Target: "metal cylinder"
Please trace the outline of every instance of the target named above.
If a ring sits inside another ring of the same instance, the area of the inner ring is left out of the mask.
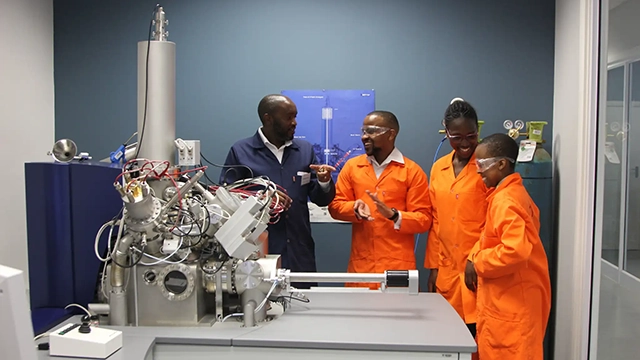
[[[109,321],[110,325],[117,326],[127,326],[127,318],[128,318],[127,314],[128,310],[126,294],[122,291],[117,291],[119,292],[111,291],[109,298]]]
[[[241,296],[241,302],[243,307],[243,311],[246,311],[247,305],[248,303],[261,304],[265,300],[266,294],[258,289],[251,289],[243,292]],[[253,318],[254,323],[262,322],[266,319],[268,307],[268,300],[259,311],[257,308],[258,304],[253,306]],[[246,312],[245,315],[246,318]]]
[[[204,188],[201,184],[197,183],[195,183],[194,186],[196,190],[202,194],[207,201],[209,203],[213,203],[213,202],[215,198],[213,194]]]
[[[176,44],[168,41],[139,41],[138,46],[138,147],[137,157],[160,161],[164,160],[169,161],[172,166],[175,162],[175,148],[174,141],[176,137],[175,118],[175,91],[176,79],[175,64]],[[147,48],[149,55],[147,59]]]
[[[300,272],[296,273],[289,273],[289,278],[291,282],[317,282],[334,283],[353,282],[376,283],[386,282],[386,274],[364,273],[304,273]]]
[[[255,320],[255,311],[257,304],[252,300],[245,304],[243,308],[244,320],[244,326],[247,327],[253,327],[256,325]]]
[[[116,245],[116,250],[113,256],[113,260],[110,273],[111,279],[111,284],[112,288],[124,289],[125,269],[119,265],[126,265],[126,261],[129,253],[129,248],[134,240],[133,237],[128,234],[125,234]]]
[[[166,41],[168,36],[168,32],[166,29],[166,25],[168,25],[168,20],[166,20],[166,15],[164,11],[163,7],[158,7],[155,13],[154,24],[153,39],[156,40]]]
[[[154,215],[155,209],[155,202],[153,196],[147,195],[136,201],[135,197],[132,202],[128,197],[123,199],[124,205],[127,211],[127,217],[137,220],[146,220],[150,218]]]

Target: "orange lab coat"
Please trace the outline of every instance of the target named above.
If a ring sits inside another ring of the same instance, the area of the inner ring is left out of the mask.
[[[392,161],[377,179],[373,167],[367,160],[367,155],[363,154],[347,161],[340,173],[336,185],[336,194],[328,209],[333,219],[352,222],[352,241],[348,272],[357,273],[382,273],[386,270],[411,270],[416,269],[414,249],[415,243],[414,235],[428,230],[431,225],[431,205],[428,193],[428,183],[426,175],[419,165],[406,157],[403,164]],[[402,215],[400,230],[394,230],[394,223],[380,214],[371,198],[367,195],[366,190],[377,193],[378,197],[390,208],[395,207]],[[355,217],[354,204],[356,199],[362,199],[370,208],[373,221],[359,220]],[[379,286],[370,284],[347,284],[351,286],[368,287],[375,290]]]
[[[488,198],[489,202],[485,229],[480,240],[469,256],[475,267],[478,276],[477,303],[477,340],[480,360],[507,359],[513,360],[528,359],[543,359],[543,342],[551,306],[551,290],[547,256],[539,236],[539,211],[522,184],[522,178],[517,172],[505,178]]]
[[[474,154],[456,178],[453,166],[453,158],[455,151],[452,152],[436,161],[431,170],[429,190],[431,202],[433,207],[433,224],[428,236],[424,267],[432,269],[437,267],[438,273],[436,284],[437,290],[454,308],[467,324],[476,323],[476,294],[465,287],[464,272],[468,257],[472,249],[479,239],[485,223],[487,204],[486,198],[488,190],[477,171]]]

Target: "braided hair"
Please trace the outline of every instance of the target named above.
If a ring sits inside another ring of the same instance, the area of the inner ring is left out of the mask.
[[[474,121],[477,128],[478,124],[478,117],[476,111],[472,105],[466,101],[460,98],[455,98],[447,108],[444,115],[444,125],[448,127],[449,124],[454,120],[459,118],[463,118],[469,120]]]

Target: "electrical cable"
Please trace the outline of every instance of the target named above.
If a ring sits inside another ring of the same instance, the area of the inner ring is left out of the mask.
[[[137,131],[133,133],[123,144],[125,146],[129,145],[129,141],[131,141],[133,137],[137,135],[138,134]]]
[[[143,121],[134,158],[138,158],[143,141],[146,124],[147,113],[148,103],[148,94],[149,72],[149,62],[150,52],[151,34],[155,16],[160,5],[158,3],[154,9],[150,23],[149,27],[148,36],[148,41],[146,57],[145,82],[145,96],[143,117]]]
[[[49,335],[49,333],[47,332],[40,334],[34,337],[34,341],[36,341],[45,337],[48,337]]]
[[[263,300],[256,308],[253,312],[258,313],[265,305],[272,293],[275,289],[277,286],[279,281],[278,280],[274,280],[270,289]]]
[[[126,265],[120,264],[117,262],[116,262],[114,257],[112,255],[111,261],[116,265],[122,268],[128,269],[126,268],[132,268],[140,263],[141,259],[142,259],[142,255],[140,255],[132,264]],[[142,250],[136,249],[138,251],[143,254],[145,254],[144,253],[146,246],[144,246],[143,245]],[[116,251],[115,247],[114,250],[115,251]]]
[[[207,171],[202,171],[204,172],[204,176],[206,180],[208,180],[209,183],[211,183],[211,185],[220,185],[218,184],[210,178],[208,176],[206,172]],[[199,166],[197,167],[201,167],[204,165],[201,163],[197,165]],[[208,184],[205,183],[204,186],[206,189],[208,186]]]
[[[224,317],[221,321],[222,322],[223,322],[232,317],[239,317],[244,315],[244,313],[234,313],[230,314]]]
[[[222,178],[226,180],[226,176],[228,172],[228,171],[232,170],[236,171],[236,174],[238,174],[236,169],[234,168],[246,168],[249,172],[251,175],[250,174],[250,178],[254,178],[253,172],[251,168],[245,165],[239,164],[241,165],[222,165],[216,164],[210,161],[200,152],[200,155],[203,160],[207,163],[215,167],[222,168],[228,168],[225,173],[224,177]]]
[[[92,316],[90,312],[84,306],[74,303],[72,303],[64,307],[65,310],[69,308],[70,307],[77,307],[84,311],[90,318]]]

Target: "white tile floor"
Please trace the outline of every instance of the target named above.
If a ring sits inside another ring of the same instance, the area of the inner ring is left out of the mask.
[[[609,278],[602,276],[601,281],[600,304],[598,334],[597,360],[623,360],[640,359],[640,291],[628,289],[617,284]]]

